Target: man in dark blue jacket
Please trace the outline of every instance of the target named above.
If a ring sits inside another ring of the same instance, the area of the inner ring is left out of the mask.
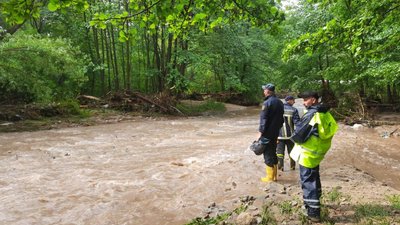
[[[261,134],[261,141],[265,144],[264,159],[266,166],[266,177],[260,178],[264,182],[269,182],[277,180],[277,165],[278,161],[276,153],[277,141],[278,136],[283,123],[283,117],[284,109],[283,102],[275,96],[275,86],[272,84],[267,84],[262,86],[264,93],[265,98],[262,106],[262,110],[260,114],[260,120],[259,131]]]

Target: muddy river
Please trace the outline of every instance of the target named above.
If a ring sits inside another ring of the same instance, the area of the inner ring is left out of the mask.
[[[234,201],[245,195],[264,195],[264,186],[258,179],[264,175],[264,165],[261,157],[256,156],[246,148],[258,136],[258,108],[235,108],[225,115],[174,119],[157,119],[139,118],[135,120],[121,123],[33,132],[9,133],[0,134],[0,224],[134,224],[183,224],[202,214],[203,210],[213,203],[228,208],[234,207]],[[395,186],[400,170],[399,166],[400,154],[393,151],[389,157],[393,158],[391,171],[398,174],[388,183]],[[278,181],[284,184],[295,184],[297,180],[297,171],[285,171]],[[345,146],[338,144],[334,148],[338,153],[338,158],[332,155],[328,156],[343,163],[351,157],[343,153]],[[362,147],[362,141],[358,140],[357,144],[369,159],[386,157],[373,155],[373,146]],[[353,142],[356,138],[343,132],[346,142]],[[392,147],[397,149],[399,142],[398,137]],[[352,129],[348,128],[350,132],[356,133]]]

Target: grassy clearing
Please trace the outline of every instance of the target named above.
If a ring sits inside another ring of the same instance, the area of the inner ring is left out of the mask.
[[[391,196],[387,196],[387,198],[391,205],[394,209],[400,210],[400,195],[393,195]]]
[[[291,201],[284,201],[280,203],[279,202],[278,206],[280,210],[280,213],[286,215],[284,214],[288,215],[292,214],[295,208],[292,206]]]
[[[232,214],[230,213],[223,213],[225,214],[218,215],[215,217],[204,219],[199,217],[194,219],[186,225],[206,225],[217,224],[227,219]]]
[[[327,192],[323,193],[322,197],[322,201],[328,203],[336,204],[339,203],[340,199],[342,199],[344,196],[342,192],[341,193],[338,187],[334,187],[332,190]]]
[[[396,210],[399,211],[400,195],[387,196],[388,201],[383,204],[380,202],[376,202],[368,204],[360,204],[350,205],[350,203],[342,206],[342,201],[348,201],[350,197],[341,192],[339,188],[334,188],[329,191],[324,192],[322,198],[324,201],[321,207],[321,224],[326,225],[332,225],[346,221],[346,224],[363,225],[387,225],[400,224],[400,219],[397,215]],[[264,204],[258,215],[258,224],[265,225],[274,225],[288,223],[292,223],[304,225],[310,225],[314,224],[308,219],[306,214],[301,207],[301,200],[297,199],[292,200],[286,200],[278,202],[270,201]],[[235,220],[232,220],[232,216],[237,215],[247,210],[247,207],[242,206],[229,213],[224,213],[213,218],[205,219],[197,218],[186,225],[199,225],[222,224],[235,224]],[[294,200],[298,203],[293,204]]]
[[[221,213],[223,214],[218,214],[217,216],[208,218],[204,218],[198,217],[194,219],[185,225],[205,225],[218,224],[221,222],[225,221],[234,214],[238,215],[243,212],[246,211],[247,207],[247,205],[242,204],[242,205],[235,209],[231,212]]]
[[[272,210],[270,210],[270,206],[267,204],[265,204],[262,209],[261,215],[261,219],[262,219],[260,224],[263,225],[276,225],[278,224],[276,219],[272,212]]]
[[[194,104],[186,103],[180,103],[175,107],[178,109],[184,114],[189,116],[193,116],[200,115],[206,112],[214,113],[218,113],[225,112],[226,110],[225,105],[222,103],[214,101],[207,101],[203,102]]]

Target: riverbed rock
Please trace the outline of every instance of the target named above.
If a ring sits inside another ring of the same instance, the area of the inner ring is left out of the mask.
[[[257,219],[251,215],[251,214],[247,212],[244,212],[240,214],[239,215],[236,219],[235,224],[240,225],[256,225],[257,223]]]

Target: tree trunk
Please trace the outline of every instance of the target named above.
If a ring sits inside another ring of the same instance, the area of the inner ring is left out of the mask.
[[[391,85],[389,83],[386,85],[387,89],[387,98],[389,103],[393,103],[393,97],[391,89]]]
[[[184,62],[182,62],[179,67],[179,71],[182,76],[185,76],[185,73],[187,64]],[[188,41],[184,40],[182,40],[181,45],[181,49],[185,51],[188,50]]]
[[[144,33],[144,37],[146,48],[146,67],[145,67],[147,71],[150,71],[151,67],[150,50],[150,36],[148,34]],[[151,91],[150,90],[150,78],[147,74],[145,83],[146,91],[147,92]]]
[[[131,90],[131,78],[132,74],[131,69],[131,59],[130,55],[131,53],[130,45],[131,39],[128,39],[125,44],[126,46],[126,88],[127,90]],[[127,30],[129,30],[129,26],[126,22]]]
[[[112,90],[111,75],[112,64],[111,57],[112,59],[110,47],[109,33],[109,29],[108,26],[105,30],[105,37],[104,35],[105,41],[105,46],[107,65],[108,78],[107,76],[108,84],[108,91],[110,91]]]
[[[162,83],[161,66],[161,61],[159,48],[158,43],[158,32],[156,31],[154,35],[153,33],[153,43],[154,59],[157,70],[157,75],[156,79],[157,83],[156,82],[157,90],[155,91],[162,91]]]
[[[101,45],[102,61],[102,68],[105,65],[106,61],[106,53],[105,49],[106,41],[105,31],[104,30],[100,30],[101,41]],[[101,78],[101,94],[104,95],[105,95],[105,75],[106,77],[105,73],[106,73],[104,68],[102,69]]]
[[[165,45],[165,29],[163,25],[161,28],[161,37],[160,56],[160,87],[162,87],[158,90],[163,91],[165,88],[166,70],[166,62],[165,55],[166,57],[165,50],[166,52]]]
[[[124,88],[127,90],[131,90],[131,75],[132,77],[131,70],[132,66],[131,61],[131,35],[128,35],[128,39],[125,43],[126,51],[126,55],[122,49],[122,55],[123,61],[122,59],[123,64],[124,62],[126,63],[122,65],[123,76],[124,82]],[[130,10],[129,5],[130,1],[128,0],[124,0],[123,2],[123,6],[126,12],[130,13]],[[128,19],[123,25],[124,29],[128,32],[130,30],[129,21]],[[124,55],[126,56],[126,60],[124,60]],[[122,48],[123,50],[123,46],[122,44]]]
[[[111,31],[110,32],[111,41],[111,45],[110,47],[112,50],[112,55],[111,59],[113,67],[114,75],[114,87],[116,91],[119,91],[120,89],[119,78],[119,74],[117,56],[115,40],[115,36],[114,27],[112,24],[110,27]]]
[[[85,31],[86,39],[88,43],[88,49],[91,61],[91,62],[95,63],[97,61],[95,58],[92,48],[91,40],[90,35],[90,27],[85,27]],[[90,88],[90,92],[92,96],[94,92],[95,77],[96,78],[95,74],[96,72],[94,71],[92,71],[90,72],[92,76],[91,77],[89,80],[90,84],[91,84]],[[87,22],[86,13],[83,13],[83,15],[85,23]]]

